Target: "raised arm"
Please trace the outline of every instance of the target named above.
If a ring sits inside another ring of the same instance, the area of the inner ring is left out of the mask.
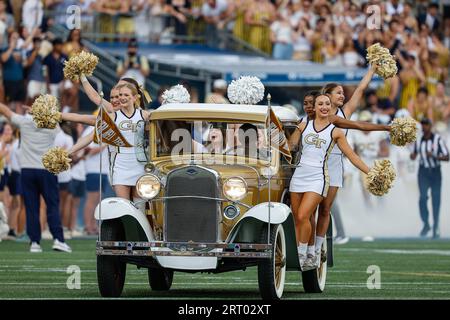
[[[63,121],[67,121],[80,123],[91,126],[95,126],[96,118],[96,116],[92,115],[85,115],[74,113],[62,113],[61,116]]]
[[[2,103],[0,103],[0,114],[4,115],[10,122],[11,118],[14,114],[14,112],[10,110],[10,108]]]
[[[93,140],[93,132],[92,134],[84,136],[78,139],[78,140],[68,152],[69,154],[69,156],[73,156],[79,151],[88,146]]]
[[[340,128],[347,129],[354,129],[364,131],[390,131],[391,127],[388,125],[382,125],[361,121],[354,121],[342,118],[338,116],[334,115],[329,115],[329,119],[331,123]]]
[[[371,66],[368,71],[359,84],[352,96],[350,100],[343,106],[343,110],[347,118],[350,118],[353,113],[354,113],[358,106],[358,104],[369,84],[374,74],[375,74],[376,66]]]
[[[335,129],[333,132],[333,138],[336,142],[339,148],[350,161],[353,165],[363,172],[367,174],[369,172],[369,168],[354,151],[350,146],[347,141],[343,131],[339,129]]]
[[[101,105],[102,99],[99,94],[92,86],[88,80],[85,75],[81,75],[80,78],[84,89],[88,97],[91,101],[97,105]],[[114,113],[114,110],[111,103],[104,99],[103,100],[103,104],[108,113]]]

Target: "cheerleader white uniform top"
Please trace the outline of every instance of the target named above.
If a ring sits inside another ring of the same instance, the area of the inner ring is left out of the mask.
[[[292,177],[290,184],[290,192],[302,193],[307,192],[313,192],[326,197],[329,186],[328,159],[335,144],[331,134],[336,127],[331,123],[320,131],[315,130],[314,121],[307,121],[306,126],[301,135],[301,143],[302,145],[300,161]]]
[[[343,156],[342,152],[336,144],[333,148],[329,157],[328,164],[330,179],[330,186],[335,187],[342,188],[343,186],[344,173]],[[338,108],[336,115],[342,118],[346,119],[345,115],[341,108]],[[348,131],[347,129],[343,129],[346,136]]]
[[[143,128],[144,120],[141,109],[135,109],[133,114],[129,117],[121,110],[115,112],[115,117],[114,121],[117,127],[120,131],[122,135],[132,147],[115,147],[109,146],[110,158],[110,175],[111,185],[116,185],[135,186],[137,181],[145,172],[144,167],[145,163],[137,161],[137,155],[139,151],[135,146],[136,136],[143,134],[141,128]]]

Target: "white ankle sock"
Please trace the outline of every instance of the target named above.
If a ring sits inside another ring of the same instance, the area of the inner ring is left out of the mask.
[[[298,248],[298,254],[306,255],[307,253],[308,244],[306,243],[299,243]]]
[[[307,254],[310,255],[315,255],[315,247],[313,244],[312,246],[308,245],[307,250]]]
[[[322,245],[325,239],[325,237],[317,236],[316,235],[315,244],[315,249],[316,251],[320,251],[322,247]]]

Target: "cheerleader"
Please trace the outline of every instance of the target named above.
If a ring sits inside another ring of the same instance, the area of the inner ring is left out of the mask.
[[[110,173],[111,183],[117,196],[130,200],[138,197],[135,186],[138,179],[145,173],[144,168],[144,164],[137,161],[136,154],[137,152],[136,147],[110,147]],[[127,83],[117,87],[119,91],[120,110],[113,113],[108,113],[113,120],[123,136],[131,146],[133,145],[135,136],[141,134],[137,131],[145,129],[143,124],[149,119],[150,112],[139,108],[139,104],[140,94],[134,85]]]
[[[294,173],[290,184],[291,202],[296,224],[296,233],[298,244],[298,250],[300,265],[303,271],[313,269],[317,263],[314,255],[307,255],[308,242],[312,233],[312,229],[310,221],[311,217],[315,212],[318,205],[322,202],[329,192],[330,182],[328,163],[329,156],[336,143],[342,151],[356,167],[365,173],[369,172],[367,165],[356,155],[347,142],[344,131],[338,128],[330,122],[328,116],[331,109],[331,100],[326,94],[320,94],[314,98],[315,113],[316,113],[315,119],[300,123],[297,128],[296,133],[291,138],[290,145],[300,134],[301,138],[301,157],[300,162]]]
[[[327,195],[320,204],[319,209],[319,214],[317,222],[316,238],[315,245],[316,255],[320,254],[322,245],[325,239],[325,235],[328,228],[330,219],[331,207],[336,197],[339,188],[343,187],[343,161],[342,152],[339,146],[334,146],[329,157],[328,165],[330,176],[330,187]],[[345,119],[349,119],[357,108],[359,102],[362,97],[365,90],[369,84],[376,70],[376,66],[372,65],[359,84],[349,101],[344,104],[345,97],[343,88],[341,85],[333,83],[327,85],[322,89],[322,93],[329,95],[331,102],[331,107],[330,114]],[[343,132],[347,135],[347,129]]]

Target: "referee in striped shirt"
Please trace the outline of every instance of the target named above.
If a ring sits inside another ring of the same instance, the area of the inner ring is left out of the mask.
[[[431,193],[433,214],[433,238],[439,238],[439,219],[441,196],[442,177],[440,163],[442,161],[449,161],[449,152],[444,142],[438,134],[432,132],[432,124],[429,118],[423,118],[421,122],[423,133],[422,138],[416,142],[414,151],[411,155],[411,159],[414,160],[419,156],[419,161],[418,180],[420,196],[419,202],[420,214],[422,220],[424,224],[423,228],[420,234],[423,237],[427,235],[430,230],[429,219],[429,213],[427,205],[428,195],[428,190],[431,189]]]

